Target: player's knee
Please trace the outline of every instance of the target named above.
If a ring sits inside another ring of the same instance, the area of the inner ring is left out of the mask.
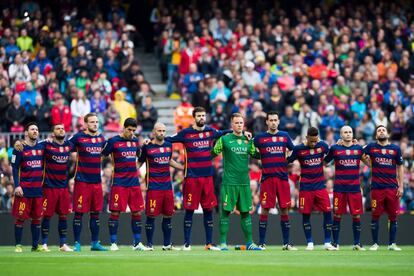
[[[203,212],[204,214],[212,212],[214,210],[211,208],[203,208]]]
[[[99,219],[99,212],[91,212],[90,214],[90,218],[93,219]]]
[[[374,221],[378,221],[380,217],[379,215],[373,214],[372,217],[373,222]]]
[[[41,219],[39,218],[33,218],[31,222],[33,225],[40,225],[40,223]]]
[[[269,213],[269,209],[267,208],[262,208],[261,211],[261,215],[263,215],[267,216]]]
[[[289,209],[287,208],[282,208],[281,211],[281,215],[288,215],[289,211]]]
[[[16,219],[15,221],[15,225],[21,227],[24,225],[24,220],[22,219]]]
[[[77,220],[81,220],[83,216],[83,213],[75,212],[74,218]]]
[[[141,220],[141,213],[139,212],[135,212],[131,214],[132,221],[133,220]]]
[[[43,216],[43,220],[50,220],[51,218],[51,216]]]
[[[67,215],[59,215],[59,220],[67,220]]]
[[[361,216],[359,215],[353,215],[353,221],[355,222],[359,222],[361,220]]]
[[[333,218],[334,216],[334,220],[341,220],[341,215],[339,214],[334,214]]]
[[[397,218],[397,215],[393,214],[394,215],[389,215],[388,218],[390,222],[396,222]]]

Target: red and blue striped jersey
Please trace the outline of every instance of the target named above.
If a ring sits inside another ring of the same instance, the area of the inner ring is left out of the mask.
[[[161,145],[151,143],[142,147],[141,153],[139,159],[140,163],[146,162],[147,175],[146,173],[147,189],[150,190],[170,190],[172,189],[170,169],[170,162],[172,154],[172,144],[168,142],[165,142]]]
[[[68,184],[68,169],[69,159],[70,155],[73,150],[73,146],[70,142],[66,140],[62,145],[54,142],[49,142],[43,141],[45,149],[44,154],[45,169],[44,186],[50,188],[66,188]]]
[[[262,133],[258,135],[254,138],[254,146],[258,149],[260,153],[260,157],[262,165],[262,180],[263,180],[269,177],[278,177],[284,180],[288,180],[288,174],[287,167],[288,163],[286,157],[287,148],[288,149],[293,151],[294,145],[288,133],[283,131],[279,131],[275,134],[271,134],[267,132]]]
[[[205,177],[213,175],[213,168],[211,152],[214,140],[229,132],[230,131],[219,131],[207,125],[202,131],[195,130],[192,126],[182,130],[173,136],[165,138],[166,141],[172,143],[182,143],[185,148],[185,177]]]
[[[111,155],[113,164],[113,182],[112,186],[119,186],[126,187],[139,186],[139,182],[137,166],[137,159],[140,150],[139,146],[139,142],[137,138],[127,139],[123,138],[119,135],[113,137],[107,141],[103,150],[102,153],[104,156]]]
[[[44,144],[38,143],[34,146],[23,145],[23,151],[13,150],[11,164],[12,162],[12,167],[14,183],[15,187],[21,187],[23,191],[25,197],[42,197],[42,188],[44,173]]]
[[[89,135],[84,132],[79,132],[69,139],[69,140],[74,146],[77,153],[76,167],[75,172],[75,181],[79,182],[83,182],[91,184],[96,184],[101,183],[101,154],[103,147],[105,143],[105,139],[102,134],[94,136]]]
[[[365,154],[369,155],[371,162],[371,189],[398,189],[397,172],[397,166],[403,164],[401,149],[397,145],[391,144],[382,147],[379,143],[374,142],[367,145],[364,149]]]
[[[316,144],[314,148],[311,148],[303,144],[303,143],[294,147],[292,154],[288,157],[288,161],[292,162],[296,159],[298,160],[301,166],[300,190],[307,191],[313,191],[318,190],[325,189],[323,165],[325,154],[327,154],[329,150],[329,146],[325,142],[321,141]]]
[[[325,158],[325,162],[329,163],[334,159],[335,169],[334,192],[343,192],[360,193],[360,174],[359,172],[361,159],[363,154],[363,148],[359,145],[352,145],[348,147],[341,145],[333,145],[330,149],[328,154]]]

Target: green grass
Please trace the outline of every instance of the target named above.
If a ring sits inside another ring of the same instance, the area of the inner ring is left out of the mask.
[[[24,253],[14,253],[14,247],[0,247],[0,267],[1,275],[7,276],[14,275],[80,275],[84,276],[119,275],[140,275],[144,274],[157,275],[240,275],[270,275],[270,273],[280,273],[276,275],[352,275],[356,276],[365,275],[391,275],[395,276],[408,275],[414,275],[414,246],[403,246],[403,251],[399,252],[386,251],[386,246],[381,246],[379,251],[353,252],[350,246],[341,246],[341,250],[337,252],[328,252],[317,246],[313,252],[306,252],[302,246],[299,251],[293,252],[282,251],[280,247],[270,247],[264,252],[239,251],[231,250],[227,252],[204,251],[202,247],[193,247],[192,252],[163,252],[159,246],[152,252],[135,252],[124,245],[119,252],[90,252],[88,247],[84,246],[82,253],[68,253],[58,252],[56,247],[51,247],[52,252],[44,253],[30,253],[30,247],[23,247]]]

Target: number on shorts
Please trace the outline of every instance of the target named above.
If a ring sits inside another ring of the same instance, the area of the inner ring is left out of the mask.
[[[154,199],[155,200],[151,199],[150,200],[150,208],[156,208],[156,200]]]
[[[19,211],[24,211],[25,209],[25,203],[24,202],[20,202],[19,205]]]
[[[114,196],[115,202],[118,202],[119,196],[119,194],[115,194]]]
[[[264,192],[263,195],[263,200],[265,201],[267,198],[267,192]]]
[[[83,198],[83,196],[80,196],[78,199],[78,204],[82,204]]]
[[[338,206],[339,202],[339,198],[335,198],[334,201],[334,206]]]
[[[372,208],[376,208],[377,206],[377,201],[376,200],[372,200]]]
[[[46,208],[47,206],[47,199],[44,199],[43,206],[44,207]]]
[[[304,206],[305,199],[306,198],[302,197],[301,196],[299,204],[300,206]]]
[[[192,194],[188,194],[188,202],[191,202],[192,200]]]

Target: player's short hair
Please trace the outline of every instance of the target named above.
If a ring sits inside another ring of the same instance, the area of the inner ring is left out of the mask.
[[[196,114],[197,113],[206,112],[205,108],[200,106],[198,106],[194,108],[192,114],[193,118],[195,118]]]
[[[86,123],[88,123],[88,119],[91,117],[95,117],[93,116],[97,117],[97,114],[93,112],[90,113],[89,112],[86,116],[85,114],[84,121]]]
[[[35,126],[38,128],[38,124],[35,122],[30,122],[26,124],[24,128],[25,131],[28,131],[30,127],[34,125]]]
[[[134,127],[136,128],[138,126],[137,121],[133,118],[127,118],[126,120],[125,118],[124,125],[123,124],[124,128],[130,127]]]
[[[64,124],[62,123],[55,123],[57,124],[53,124],[51,128],[52,133],[54,131],[56,126],[60,126],[60,125],[64,126]]]
[[[268,111],[270,112],[266,113],[266,122],[269,118],[269,116],[275,115],[279,116],[279,114],[275,111]]]
[[[375,134],[376,134],[379,128],[385,128],[385,129],[387,132],[388,134],[388,129],[383,125],[378,125],[375,130]]]
[[[311,136],[315,137],[313,136],[318,136],[319,134],[319,130],[315,127],[310,127],[307,132],[307,136]]]
[[[233,113],[231,116],[231,120],[232,122],[234,118],[243,118],[243,115],[240,113]]]

